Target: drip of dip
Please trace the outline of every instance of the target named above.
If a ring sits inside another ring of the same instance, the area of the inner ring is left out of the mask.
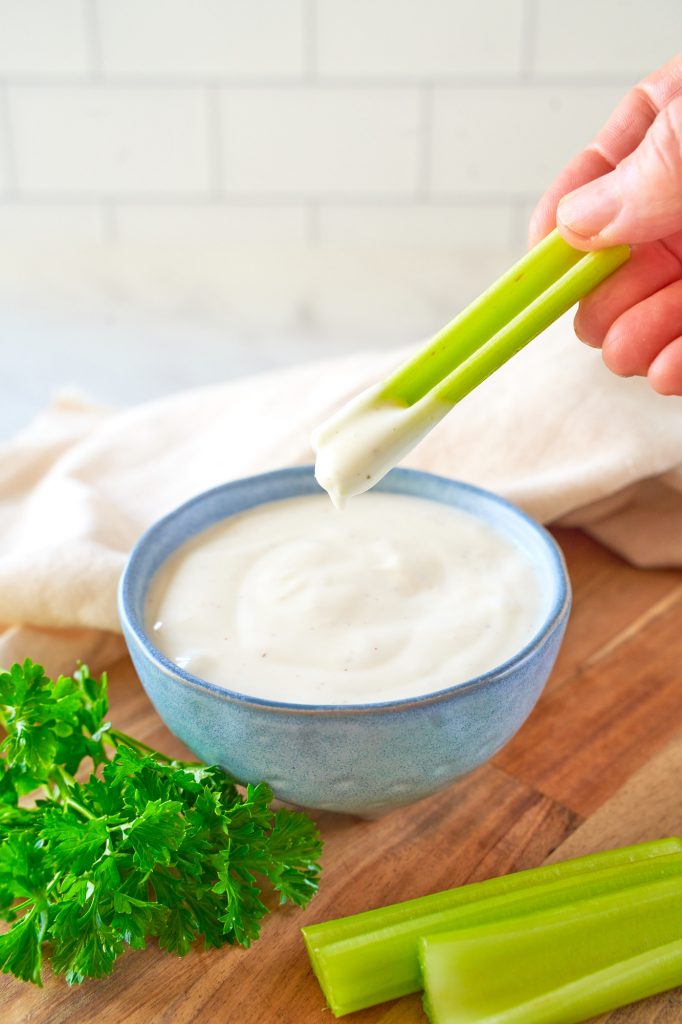
[[[383,396],[380,387],[375,386],[361,393],[345,405],[320,426],[312,435],[311,444],[316,455],[315,476],[321,487],[327,491],[336,508],[344,507],[347,499],[367,491],[392,469],[443,417],[452,407],[450,403],[439,401],[432,396],[411,406],[400,404]]]
[[[293,703],[332,705],[389,701],[431,693],[474,677],[506,661],[530,641],[541,625],[543,605],[539,577],[526,555],[490,526],[467,512],[421,498],[373,492],[352,503],[341,516],[323,494],[269,503],[226,519],[190,540],[164,564],[153,582],[147,608],[147,626],[157,648],[178,666],[209,682],[246,695]]]

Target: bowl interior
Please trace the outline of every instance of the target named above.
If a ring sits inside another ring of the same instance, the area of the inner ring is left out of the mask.
[[[191,675],[172,663],[154,645],[145,627],[146,598],[153,578],[165,561],[188,540],[217,522],[261,504],[302,496],[322,493],[310,465],[276,471],[231,482],[199,495],[160,520],[143,535],[132,552],[121,582],[119,601],[121,616],[159,666],[190,683],[251,703],[277,707],[305,707],[278,701],[269,701],[226,690]],[[460,508],[486,522],[518,546],[533,566],[539,583],[542,623],[535,636],[508,661],[473,680],[456,684],[439,693],[476,684],[511,667],[530,653],[564,613],[569,597],[569,587],[562,555],[552,536],[517,508],[494,494],[470,485],[419,471],[396,468],[375,487],[379,491],[414,496]],[[387,703],[397,705],[418,702],[435,695],[426,694]],[[364,705],[342,705],[343,709],[382,707],[375,703]],[[320,710],[330,710],[330,705],[319,705]]]

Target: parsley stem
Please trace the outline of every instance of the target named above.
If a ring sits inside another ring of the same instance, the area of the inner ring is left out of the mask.
[[[64,797],[64,803],[85,817],[90,820],[95,820],[96,816],[85,807],[69,797]]]
[[[63,805],[70,807],[85,817],[90,820],[95,820],[96,816],[80,803],[73,799],[71,795],[71,788],[75,780],[64,771],[63,767],[56,765],[53,779],[59,796]]]
[[[188,761],[176,762],[176,759],[164,754],[156,749],[135,738],[118,730],[111,729],[107,735],[116,747],[120,742],[129,746],[138,751],[145,752],[153,756],[157,759],[169,764],[176,763],[186,766],[201,766],[203,762],[195,761],[190,762]]]
[[[13,915],[16,915],[20,911],[27,907],[33,908],[23,917],[27,918],[31,916],[35,909],[35,899],[31,897],[22,902],[23,903],[13,905],[11,909]]]
[[[44,895],[48,896],[53,888],[62,877],[62,872],[57,872],[53,877],[46,887],[44,891]]]
[[[138,751],[143,751],[159,759],[168,763],[172,762],[173,758],[167,756],[152,747],[137,739],[121,731],[113,729],[109,731],[108,736],[116,747],[121,743],[130,747]]]
[[[28,918],[44,906],[53,888],[62,877],[62,873],[58,872],[51,880],[45,888],[18,904],[13,905],[11,909],[13,914],[15,914],[27,907],[31,908],[24,916],[22,920]]]

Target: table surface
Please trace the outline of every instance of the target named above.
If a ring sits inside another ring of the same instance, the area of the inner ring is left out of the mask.
[[[331,1019],[308,964],[299,931],[302,925],[566,857],[682,831],[682,574],[671,571],[641,571],[628,566],[577,530],[559,530],[555,533],[565,552],[574,588],[574,608],[564,647],[542,699],[522,731],[493,761],[439,794],[373,823],[322,812],[316,816],[326,843],[322,889],[306,912],[284,908],[267,919],[261,940],[248,951],[227,947],[207,952],[197,949],[181,960],[152,947],[124,956],[110,978],[69,989],[46,972],[44,989],[36,989],[3,975],[0,980],[2,1021],[38,1024],[214,1024],[323,1024]],[[183,746],[166,731],[145,696],[128,660],[111,671],[112,717],[118,726],[170,753],[180,755]],[[682,990],[676,990],[600,1018],[620,1024],[678,1024],[682,1019]],[[352,1024],[415,1024],[425,1020],[416,996],[352,1015]]]

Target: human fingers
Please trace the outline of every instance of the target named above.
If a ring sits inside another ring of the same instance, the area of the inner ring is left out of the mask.
[[[574,323],[576,334],[583,342],[596,347],[601,346],[610,327],[626,311],[682,277],[682,233],[664,242],[656,242],[634,247],[629,261],[581,301]]]
[[[557,226],[557,207],[561,198],[586,183],[612,170],[613,166],[599,153],[588,147],[569,162],[540,199],[531,216],[529,227],[528,240],[531,247],[536,244]]]
[[[664,348],[651,365],[648,372],[648,379],[652,387],[661,394],[682,396],[682,337],[678,337]]]
[[[646,376],[655,359],[667,345],[682,335],[682,280],[678,280],[628,309],[615,320],[606,332],[602,346],[603,359],[609,369],[622,376]]]
[[[616,244],[646,242],[663,238],[682,229],[682,95],[667,105],[654,121],[639,146],[612,171],[584,185],[560,199],[557,210],[557,224],[566,241],[580,248],[594,249]]]
[[[618,105],[594,140],[565,167],[540,199],[531,218],[529,233],[529,244],[534,245],[556,226],[556,214],[558,203],[563,196],[585,184],[612,171],[620,162],[637,148],[660,111],[682,93],[682,53],[667,64],[658,69],[633,88]]]

